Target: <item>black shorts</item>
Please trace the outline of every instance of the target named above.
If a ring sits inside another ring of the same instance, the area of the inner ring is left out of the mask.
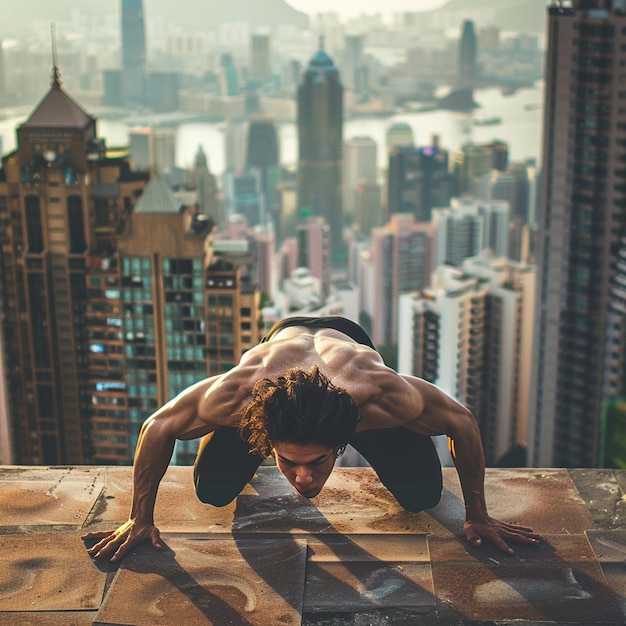
[[[375,349],[371,339],[361,326],[350,320],[339,316],[325,316],[321,317],[292,317],[281,320],[274,325],[263,338],[261,343],[269,341],[279,332],[285,328],[290,327],[299,327],[319,329],[323,329],[327,328],[339,331],[348,336],[357,342]]]

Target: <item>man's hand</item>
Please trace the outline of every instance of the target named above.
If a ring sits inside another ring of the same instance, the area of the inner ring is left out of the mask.
[[[482,545],[482,539],[486,539],[492,542],[498,549],[507,554],[513,555],[515,551],[507,545],[506,541],[529,545],[537,545],[541,542],[541,537],[533,532],[531,528],[526,527],[499,521],[489,516],[486,514],[474,514],[468,517],[464,525],[464,533],[469,543],[476,547]]]
[[[153,548],[160,550],[163,546],[158,529],[154,524],[131,519],[115,530],[90,532],[81,536],[82,540],[99,539],[101,540],[86,551],[95,559],[102,559],[110,557],[110,562],[117,562],[134,547],[147,540],[151,541]]]

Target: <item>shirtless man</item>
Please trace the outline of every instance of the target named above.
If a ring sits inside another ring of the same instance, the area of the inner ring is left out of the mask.
[[[273,454],[278,468],[302,497],[315,498],[332,472],[336,458],[349,443],[366,458],[385,486],[406,510],[418,511],[436,506],[443,490],[441,468],[431,436],[445,434],[449,439],[465,502],[466,518],[463,531],[470,544],[478,547],[486,538],[507,554],[514,554],[507,542],[536,545],[541,539],[528,528],[498,521],[488,516],[484,495],[484,458],[478,426],[470,412],[434,385],[413,376],[401,375],[386,366],[363,329],[344,317],[323,318],[288,318],[276,324],[260,344],[244,354],[238,365],[225,374],[211,377],[188,388],[147,419],[140,433],[134,461],[132,506],[128,521],[115,530],[87,533],[82,539],[100,539],[88,551],[95,559],[108,558],[115,563],[142,541],[150,540],[156,550],[163,547],[153,516],[158,487],[170,461],[176,441],[203,437],[194,468],[196,492],[201,501],[220,507],[233,500],[253,476],[263,459]]]

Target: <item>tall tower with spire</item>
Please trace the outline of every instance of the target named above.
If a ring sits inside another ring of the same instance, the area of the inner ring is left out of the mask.
[[[343,88],[337,68],[324,49],[324,40],[320,37],[320,46],[305,71],[298,89],[297,99],[298,109],[297,118],[299,145],[298,178],[298,207],[301,212],[322,217],[331,228],[332,254],[335,261],[342,259],[344,246],[342,234],[343,224],[342,193],[341,175],[342,169],[343,113]]]
[[[478,46],[474,23],[472,20],[465,20],[463,23],[461,39],[459,43],[458,60],[458,76],[460,80],[470,84],[478,78],[478,66],[477,62]]]
[[[114,365],[106,355],[89,352],[89,337],[118,333],[114,326],[97,328],[93,317],[99,315],[90,300],[98,283],[107,284],[107,294],[112,297],[117,286],[113,277],[91,276],[103,267],[114,268],[111,258],[117,236],[128,213],[145,186],[145,176],[132,175],[126,158],[108,156],[104,140],[97,138],[96,119],[86,113],[63,89],[55,58],[50,89],[28,118],[17,130],[17,149],[5,156],[0,172],[0,244],[4,252],[0,259],[0,290],[3,294],[1,313],[7,398],[14,463],[29,464],[84,463],[90,460],[90,415],[94,384],[88,377],[93,358],[100,360],[99,379],[103,384],[121,384]],[[109,297],[97,305],[103,316],[114,319],[114,303]]]
[[[146,100],[146,45],[143,9],[143,0],[121,0],[121,26],[122,48],[122,87],[125,104],[129,106],[145,104]]]

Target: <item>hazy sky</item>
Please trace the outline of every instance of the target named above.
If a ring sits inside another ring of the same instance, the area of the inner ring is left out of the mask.
[[[333,11],[345,17],[371,13],[382,13],[387,16],[394,12],[432,9],[445,4],[447,0],[285,0],[289,4],[301,11],[311,14],[328,11]]]

